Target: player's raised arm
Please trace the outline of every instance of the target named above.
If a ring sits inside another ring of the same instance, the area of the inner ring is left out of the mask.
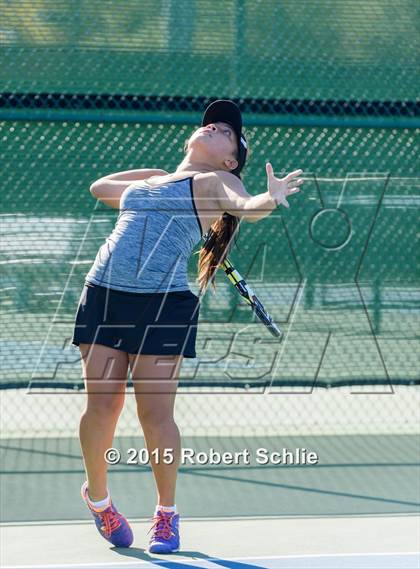
[[[282,178],[275,177],[271,163],[266,163],[267,183],[267,191],[263,193],[253,196],[248,193],[240,179],[230,173],[221,171],[217,171],[218,184],[218,202],[222,210],[230,214],[251,222],[255,222],[268,216],[277,206],[281,204],[288,208],[290,207],[286,198],[300,191],[299,186],[303,185],[303,180],[298,178],[303,170],[297,170]]]

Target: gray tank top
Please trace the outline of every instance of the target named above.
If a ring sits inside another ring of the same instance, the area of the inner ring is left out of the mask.
[[[141,181],[133,183],[125,189],[120,198],[120,211],[114,229],[100,248],[92,266],[86,276],[84,281],[116,290],[141,293],[164,292],[190,290],[187,272],[189,258],[195,246],[203,236],[202,229],[194,201],[192,176],[180,180],[167,182],[153,188]]]

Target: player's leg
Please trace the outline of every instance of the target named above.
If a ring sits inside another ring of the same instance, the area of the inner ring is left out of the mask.
[[[107,496],[107,464],[104,458],[104,453],[107,448],[111,447],[117,422],[124,403],[125,392],[128,368],[128,353],[99,344],[80,344],[79,348],[82,356],[82,366],[87,394],[87,405],[80,422],[79,435],[87,476],[90,500],[97,501]]]
[[[172,449],[173,464],[166,464],[160,459],[158,465],[155,460],[151,459],[151,465],[156,483],[158,498],[158,504],[164,506],[172,506],[175,502],[175,492],[177,473],[179,465],[181,444],[179,430],[174,419],[174,406],[180,369],[183,355],[171,356],[134,355],[128,354],[133,383],[136,396],[138,416],[142,427],[147,447],[150,453],[157,448],[161,450],[160,455],[165,449]]]
[[[180,368],[184,356],[155,356],[145,355],[137,357],[129,354],[130,366],[136,395],[138,414],[149,453],[159,448],[159,462],[151,455],[151,464],[156,484],[158,497],[148,549],[149,553],[171,553],[179,550],[180,545],[179,530],[179,516],[175,503],[175,492],[177,473],[180,460],[180,434],[174,419],[174,405]],[[169,465],[162,461],[164,449],[168,449],[173,459]]]

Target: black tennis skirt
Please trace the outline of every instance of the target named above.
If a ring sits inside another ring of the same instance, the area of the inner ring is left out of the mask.
[[[72,344],[77,346],[81,343],[101,344],[133,354],[146,355],[182,355],[188,358],[196,358],[195,347],[200,299],[189,290],[163,293],[135,293],[116,290],[85,282],[81,295],[76,315]]]

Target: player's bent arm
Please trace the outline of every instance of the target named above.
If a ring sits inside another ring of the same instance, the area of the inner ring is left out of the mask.
[[[270,215],[277,206],[276,202],[272,199],[268,191],[254,196],[250,195],[246,190],[242,182],[237,176],[225,171],[215,171],[216,178],[215,182],[217,189],[216,193],[219,205],[221,210],[249,222],[256,222]]]
[[[115,173],[101,178],[95,181],[90,187],[91,194],[97,199],[103,203],[118,210],[120,206],[120,198],[125,189],[130,185],[136,181],[143,180],[155,175],[167,175],[166,171],[158,169],[139,169]]]

